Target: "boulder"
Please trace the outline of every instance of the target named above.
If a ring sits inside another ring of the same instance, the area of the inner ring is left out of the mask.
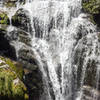
[[[23,46],[22,47],[19,51],[18,53],[19,57],[18,55],[18,60],[22,63],[24,67],[25,77],[24,82],[26,85],[28,89],[29,93],[30,100],[32,99],[33,100],[39,100],[40,96],[40,93],[41,95],[43,91],[43,87],[42,74],[39,68],[38,63],[38,62],[34,53],[31,48],[31,47],[25,45]]]
[[[14,29],[13,31],[9,32],[9,36],[8,37],[9,41],[18,41],[25,44],[26,45],[31,46],[31,38],[30,34],[29,34],[26,32],[22,30],[18,29]]]
[[[24,68],[27,68],[31,70],[35,70],[38,66],[37,65],[38,62],[37,61],[33,51],[32,50],[29,46],[23,45],[21,49],[19,50],[18,55],[19,55],[18,58],[21,63],[26,67]]]
[[[41,95],[43,92],[43,87],[42,74],[39,70],[40,69],[36,68],[35,69],[33,72],[32,70],[24,69],[24,70],[26,74],[25,73],[25,78],[24,82],[26,85],[28,89],[30,100],[40,100]],[[33,65],[33,67],[34,67],[34,66]]]
[[[29,16],[29,12],[28,11],[23,9],[19,9],[16,13],[12,18],[12,25],[16,26],[16,27],[25,31],[31,33],[32,30]]]

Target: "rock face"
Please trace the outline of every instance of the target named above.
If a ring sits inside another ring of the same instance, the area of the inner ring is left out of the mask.
[[[33,51],[32,50],[29,46],[24,46],[26,45],[22,46],[21,50],[20,48],[18,55],[19,54],[18,60],[23,64],[25,73],[25,80],[24,80],[26,85],[28,88],[29,92],[30,100],[39,100],[40,94],[42,94],[43,89],[42,76],[41,72],[40,71],[38,66],[38,62],[35,56]]]
[[[38,67],[38,61],[37,61],[33,51],[32,51],[30,43],[31,43],[30,38],[30,37],[27,33],[22,31],[23,30],[17,29],[14,30],[8,33],[10,34],[8,35],[6,30],[0,29],[0,55],[8,57],[12,59],[17,60],[23,65],[24,72],[25,72],[24,76],[25,76],[24,82],[28,89],[30,100],[32,99],[33,100],[39,100],[39,96],[42,90],[44,89],[42,88],[43,86],[41,73]],[[16,51],[16,49],[17,48],[15,44],[16,42],[20,44],[17,44],[20,46],[18,50],[18,51]],[[17,52],[18,56],[17,57],[16,53]],[[15,73],[18,74],[20,73]]]
[[[12,18],[12,26],[10,25],[9,18],[7,16],[6,12],[1,14],[4,14],[8,18],[3,17],[3,19],[1,15],[0,16],[2,19],[0,24],[0,55],[4,56],[19,62],[23,65],[24,73],[24,77],[23,81],[27,87],[27,88],[29,95],[30,100],[39,100],[40,93],[41,95],[43,91],[43,86],[42,77],[41,73],[38,67],[38,61],[37,61],[33,51],[32,52],[31,43],[31,39],[32,35],[30,34],[32,30],[28,11],[27,11],[23,9],[19,9]],[[23,87],[23,86],[22,81],[18,81],[20,80],[17,78],[15,78],[13,82],[14,83],[13,85],[14,87],[13,87],[11,91],[13,92],[17,86],[14,86],[15,83],[16,85],[16,82],[19,83],[21,82],[22,83],[17,85]],[[7,7],[9,3],[11,4],[16,4],[17,2],[17,0],[12,1],[10,0],[6,1],[5,2],[7,3],[6,7]],[[18,94],[21,92],[21,100],[24,100],[23,95],[23,90],[22,93],[19,87],[18,86],[19,90],[14,91],[19,93]],[[25,98],[28,98],[27,94],[24,94]],[[18,71],[14,75],[19,74]],[[17,93],[13,93],[16,95],[17,95]],[[15,5],[13,5],[13,6],[14,7]],[[7,22],[8,19],[8,24]],[[17,96],[20,97],[19,95]],[[13,99],[16,100],[18,99]],[[23,0],[19,0],[21,1]],[[10,2],[8,3],[6,2]],[[11,5],[10,7],[12,7]],[[20,100],[19,98],[18,100]]]
[[[97,99],[95,100],[100,100],[100,91],[98,91],[95,89],[89,86],[83,86],[83,95],[82,100],[92,100]]]
[[[37,68],[37,62],[35,58],[36,58],[33,51],[31,50],[32,49],[26,46],[23,46],[19,51],[19,61],[23,63],[24,65],[28,67],[28,69],[35,70],[33,69]],[[34,66],[33,67],[33,65],[34,65]]]
[[[9,36],[7,35],[8,40],[11,41],[17,41],[24,44],[24,45],[31,46],[31,39],[30,35],[26,32],[20,29],[16,29],[16,27],[13,31],[9,32]]]
[[[24,82],[26,85],[28,89],[29,93],[30,100],[40,100],[41,98],[40,97],[43,92],[43,85],[41,72],[40,72],[38,67],[33,70],[29,70],[25,69],[24,70],[26,74],[25,75],[25,80],[24,81],[26,82]]]
[[[10,59],[4,58],[0,56],[0,99],[3,100],[13,100],[11,99],[16,100],[28,100],[28,96],[26,87],[22,81],[21,82],[23,75],[23,70],[21,66],[19,66],[21,65],[16,63],[16,65],[13,64],[16,62],[12,62]]]
[[[19,9],[11,19],[12,25],[9,25],[10,23],[9,19],[7,15],[7,12],[3,11],[0,11],[0,55],[4,56],[19,62],[24,66],[21,70],[20,68],[20,64],[15,62],[11,62],[9,59],[5,59],[1,57],[0,58],[0,100],[4,99],[9,100],[13,100],[11,99],[18,100],[29,100],[27,99],[34,100],[39,100],[39,96],[42,94],[43,90],[42,74],[41,73],[38,66],[38,61],[32,49],[31,45],[32,35],[32,31],[31,20],[29,16],[29,12],[22,8],[20,9]],[[78,65],[77,73],[78,77],[77,80],[78,88],[79,90],[81,79],[82,71],[82,67],[85,60],[84,60],[86,56],[86,52],[88,51],[90,56],[92,55],[93,48],[92,47],[94,42],[92,38],[95,38],[95,36],[90,35],[93,37],[91,38],[87,38],[87,33],[88,33],[86,29],[80,29],[81,31],[77,37],[74,37],[78,40],[82,39],[77,47],[75,51],[74,57],[74,65]],[[99,93],[100,87],[100,83],[99,86],[99,91],[95,90],[96,86],[93,85],[97,83],[95,79],[97,67],[96,64],[98,63],[97,59],[89,59],[87,63],[87,67],[84,84],[83,90],[84,94],[82,100],[93,100],[90,95],[95,93],[98,98],[98,100],[100,100],[100,91]],[[98,26],[100,26],[100,19],[99,21],[100,13],[100,1],[98,0],[83,0],[83,8],[84,12],[89,13],[91,17],[91,20],[93,23],[97,23]],[[44,27],[44,23],[40,20],[39,19],[34,17],[33,20],[33,25],[35,33],[35,37],[38,38],[43,38]],[[4,4],[7,8],[16,7],[18,2],[24,5],[25,1],[26,0],[4,0],[3,2]],[[64,20],[64,15],[60,14],[57,17],[57,27],[59,30],[65,26],[63,26]],[[51,32],[54,27],[55,29],[55,19],[51,18],[46,27],[48,29],[46,30],[49,34]],[[96,45],[95,50],[96,50],[95,55],[99,55],[98,48],[99,50],[98,45]],[[100,36],[98,33],[98,44],[100,41]],[[28,91],[29,95],[28,99],[27,91]],[[91,92],[95,89],[94,93]],[[17,66],[17,70],[15,66],[15,64]],[[25,84],[27,86],[26,90]],[[91,33],[92,33],[91,29],[90,32]],[[93,5],[96,4],[95,6]],[[24,75],[24,80],[23,78]]]
[[[99,21],[100,15],[100,0],[83,0],[82,4],[83,8],[83,11],[88,14],[90,15],[91,22],[94,22],[92,23],[97,25],[97,28],[99,32],[100,30],[100,19]],[[94,60],[96,59],[92,60],[94,59],[90,60],[89,59],[87,66],[87,67],[86,73],[85,82],[86,87],[88,85],[93,88],[97,88],[96,87],[95,85],[92,85],[97,83],[95,83],[96,81],[95,82],[96,74],[97,65],[99,65],[99,63],[98,59]],[[96,49],[94,50],[96,50],[95,54],[99,56],[99,51],[100,49],[97,43],[96,45]],[[96,35],[98,36],[98,43],[100,43],[100,33],[98,32],[97,33]],[[100,92],[100,80],[98,83],[98,89]],[[80,59],[83,61],[84,58]],[[81,65],[83,63],[82,61]],[[90,54],[91,56],[91,51]],[[90,100],[92,100],[91,98]],[[99,100],[100,98],[98,99]]]
[[[16,13],[12,18],[12,25],[13,25],[27,32],[31,32],[32,28],[31,30],[31,25],[29,16],[29,12],[28,11],[23,9],[19,9]]]
[[[6,31],[2,29],[0,29],[0,55],[8,57],[14,59],[16,59],[16,52],[14,47],[10,45],[9,41],[6,37],[7,31]]]

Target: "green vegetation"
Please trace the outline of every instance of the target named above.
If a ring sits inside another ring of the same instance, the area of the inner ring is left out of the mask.
[[[0,12],[0,24],[9,24],[9,19],[6,13],[4,12]]]
[[[20,65],[18,64],[15,65],[14,63],[16,62],[13,62],[9,59],[1,57],[0,58],[0,100],[28,100],[28,97],[27,90],[25,86],[21,80],[19,79],[22,79],[23,74],[23,70],[22,70],[16,67],[21,67],[17,65]]]
[[[90,14],[91,15],[90,18],[91,22],[95,24],[100,27],[100,19],[99,21],[100,15],[100,0],[83,0],[82,4],[83,8],[83,9],[85,12]]]
[[[17,3],[17,2],[21,2],[19,3],[24,4],[25,2],[25,0],[8,0],[6,1],[5,1],[4,5],[9,8],[12,7],[16,7]]]
[[[83,4],[83,9],[87,12],[91,14],[96,14],[100,13],[100,0],[83,0],[82,6]]]

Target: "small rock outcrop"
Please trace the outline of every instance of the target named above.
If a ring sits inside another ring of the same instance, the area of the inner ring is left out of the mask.
[[[31,32],[32,28],[31,30],[31,25],[29,16],[29,12],[28,11],[23,9],[19,9],[16,13],[12,18],[12,25],[16,26],[16,27],[21,29],[27,32]]]

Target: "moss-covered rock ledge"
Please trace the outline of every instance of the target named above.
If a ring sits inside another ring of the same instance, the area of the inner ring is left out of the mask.
[[[9,59],[8,58],[4,58],[0,56],[0,100],[28,100],[29,98],[27,93],[27,89],[23,82],[21,81],[23,76],[23,71],[19,64],[15,62],[13,62]]]

